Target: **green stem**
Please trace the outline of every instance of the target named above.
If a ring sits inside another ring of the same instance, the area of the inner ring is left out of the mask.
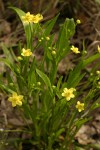
[[[52,86],[56,77],[57,69],[57,65],[55,61],[53,64],[52,62],[52,67],[50,75],[50,79]]]
[[[8,132],[19,132],[28,133],[32,134],[32,132],[31,131],[19,130],[2,130],[4,131],[0,131],[1,132],[7,133]]]
[[[70,150],[70,146],[73,138],[71,138],[72,134],[71,136],[72,127],[74,120],[77,114],[77,110],[73,115],[72,113],[72,116],[70,120],[69,127],[67,132],[63,143],[60,149],[60,150],[64,150],[64,146],[66,150],[69,149],[67,150]],[[70,141],[70,139],[71,139],[71,140]],[[67,148],[67,149],[66,149],[66,148]]]
[[[47,150],[52,150],[52,140],[50,136],[48,139],[48,145]]]

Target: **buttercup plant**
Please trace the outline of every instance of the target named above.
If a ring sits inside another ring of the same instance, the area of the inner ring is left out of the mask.
[[[21,43],[18,47],[18,56],[15,56],[13,48],[9,50],[3,44],[2,47],[6,58],[0,58],[0,61],[5,63],[11,70],[10,75],[6,70],[7,76],[7,84],[3,83],[2,78],[0,81],[0,87],[2,91],[6,91],[8,96],[8,100],[14,108],[19,109],[22,116],[24,116],[24,120],[26,124],[26,128],[21,132],[27,132],[31,136],[27,142],[31,143],[36,150],[69,150],[79,148],[78,144],[75,140],[75,135],[82,125],[90,119],[88,116],[89,113],[96,108],[100,107],[99,101],[100,99],[99,94],[99,90],[97,87],[97,79],[95,75],[91,76],[91,73],[96,73],[97,69],[95,66],[92,71],[89,73],[82,71],[89,64],[100,57],[100,53],[97,53],[92,56],[88,58],[83,55],[82,51],[70,43],[70,38],[74,35],[76,26],[80,21],[75,22],[74,19],[69,19],[67,18],[61,27],[59,33],[58,38],[54,43],[54,33],[52,34],[51,32],[58,17],[58,15],[54,18],[50,20],[43,24],[39,23],[44,17],[40,14],[34,15],[29,13],[31,12],[26,13],[19,9],[14,7],[11,8],[17,13],[19,17],[22,22],[24,28],[26,40],[26,44]],[[62,76],[57,79],[57,72],[59,63],[64,57],[68,55],[72,51],[76,54],[80,53],[79,56],[80,58],[75,67],[68,72],[67,78]],[[39,48],[42,48],[44,54],[39,62],[34,54]],[[17,144],[17,150],[22,143],[21,138]],[[15,131],[11,130],[8,132],[19,132],[15,129]],[[83,52],[86,51],[83,44]],[[34,45],[34,40],[38,39],[36,44],[36,41]],[[31,124],[27,123],[30,119]],[[1,132],[7,132],[6,129]],[[86,92],[84,97],[84,91]],[[85,81],[83,81],[85,76]]]

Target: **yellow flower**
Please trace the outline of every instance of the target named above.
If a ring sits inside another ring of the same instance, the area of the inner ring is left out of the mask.
[[[33,15],[35,14],[30,14],[30,12],[28,12],[24,15],[26,16],[22,16],[22,19],[24,23],[37,23],[44,18],[43,17],[41,14]]]
[[[26,49],[26,51],[23,47],[21,55],[24,56],[31,56],[32,54],[31,50],[30,49]]]
[[[23,96],[22,95],[18,95],[16,94],[18,93],[14,92],[11,97],[8,98],[8,101],[12,102],[12,106],[15,107],[17,105],[21,106],[22,104]]]
[[[25,16],[22,16],[22,19],[24,23],[31,23],[33,18],[33,15],[30,14],[30,12],[27,12]]]
[[[41,14],[36,14],[38,15],[33,15],[32,21],[33,23],[37,23],[44,18],[43,17]]]
[[[100,54],[100,46],[98,44],[98,51]]]
[[[80,112],[84,110],[84,103],[82,103],[79,101],[77,101],[77,103],[76,107],[78,110]]]
[[[76,96],[72,93],[77,90],[73,88],[68,89],[66,88],[65,88],[63,90],[62,96],[66,98],[67,101],[71,100],[70,99],[75,97]]]
[[[71,50],[75,53],[77,54],[80,53],[80,52],[76,46],[75,48],[72,44]]]
[[[81,24],[81,22],[78,18],[76,21],[77,24]]]

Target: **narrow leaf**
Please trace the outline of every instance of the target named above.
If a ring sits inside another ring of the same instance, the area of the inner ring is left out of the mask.
[[[52,93],[52,89],[50,81],[47,75],[45,74],[41,71],[37,69],[36,68],[36,72],[40,77],[41,78],[42,78],[46,85],[50,90]]]

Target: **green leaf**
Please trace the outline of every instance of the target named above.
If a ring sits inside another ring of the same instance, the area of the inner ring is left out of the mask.
[[[7,86],[0,82],[0,89],[5,91],[9,93],[13,93],[15,91],[12,90]]]
[[[13,68],[10,62],[5,58],[0,58],[0,62],[2,62],[12,70],[13,70]]]
[[[14,10],[16,12],[20,19],[24,27],[25,32],[27,41],[27,48],[30,48],[32,51],[32,46],[33,32],[33,24],[29,23],[31,24],[27,24],[23,22],[22,17],[23,15],[24,17],[26,13],[20,9],[15,7],[8,7]]]
[[[22,16],[26,15],[25,14],[25,12],[18,8],[14,7],[8,7],[11,9],[15,11],[18,15],[24,26],[25,26],[25,25],[22,20]]]
[[[14,60],[11,54],[11,53],[3,43],[2,48],[4,53],[7,59],[10,63],[11,64],[13,64]]]
[[[53,92],[51,84],[49,79],[48,76],[38,69],[36,69],[36,73],[41,77],[39,78],[42,78],[48,88],[50,89],[51,93]]]
[[[58,138],[65,130],[66,129],[63,128],[59,129],[56,133],[56,138]]]
[[[66,19],[65,22],[61,27],[58,38],[57,45],[57,62],[59,62],[64,56],[65,58],[65,55],[69,52],[70,48],[69,46],[70,42],[69,44],[69,39],[74,35],[75,31],[75,24],[73,19]]]
[[[86,59],[81,61],[76,67],[72,72],[71,70],[71,74],[70,72],[68,80],[67,82],[68,86],[76,86],[83,77],[85,74],[81,74],[81,70],[87,66],[89,64],[95,60],[99,58],[100,58],[100,54],[96,54]]]
[[[95,60],[99,58],[100,58],[100,54],[98,54],[100,53],[96,54],[84,60],[83,61],[83,67],[87,66],[89,64]]]
[[[89,121],[90,118],[82,118],[84,119],[80,118],[82,119],[77,119],[75,122],[75,126],[79,129],[82,125],[88,121]]]
[[[57,86],[58,91],[59,90],[62,82],[63,76],[61,76],[58,81]]]
[[[17,75],[19,74],[19,69],[17,65],[15,63],[11,64],[11,62],[8,62],[10,61],[5,58],[0,58],[1,63],[2,62],[11,69],[11,71]]]
[[[81,70],[83,69],[83,62],[80,62],[70,73],[67,81],[68,87],[75,87],[83,77],[85,74],[81,74]]]
[[[54,26],[59,15],[59,13],[56,17],[46,22],[44,26],[43,27],[45,30],[44,34],[47,36],[49,35],[51,31]]]

